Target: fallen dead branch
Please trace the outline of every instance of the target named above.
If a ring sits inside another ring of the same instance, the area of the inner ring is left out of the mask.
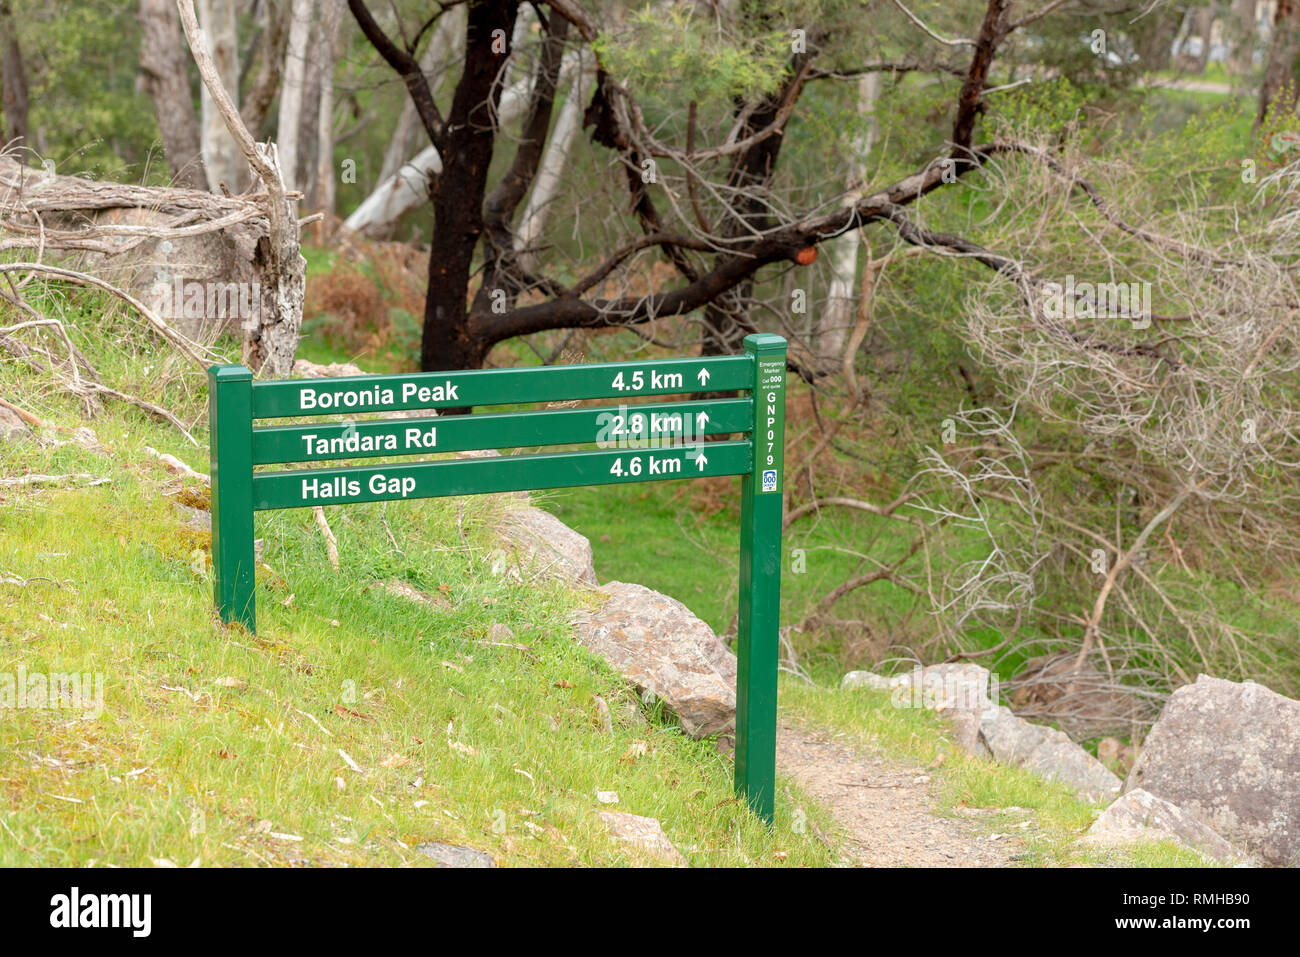
[[[41,474],[34,473],[23,476],[0,478],[0,487],[58,486],[74,483],[84,482],[88,486],[95,486],[111,482],[111,478],[107,477],[96,476],[89,473],[72,473],[59,475]]]
[[[206,485],[210,485],[210,477],[204,473],[199,473],[174,456],[160,452],[146,445],[144,451],[152,457],[158,459],[163,468],[172,474],[187,478],[192,478],[200,481]]]
[[[340,561],[336,538],[331,529],[321,506],[314,506],[313,511],[313,517],[326,542],[328,557],[333,568],[337,571],[340,567]]]

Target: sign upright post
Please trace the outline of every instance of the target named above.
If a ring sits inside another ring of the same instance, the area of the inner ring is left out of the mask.
[[[754,357],[754,382],[752,387],[754,468],[741,478],[741,535],[739,585],[735,790],[744,794],[755,812],[771,825],[774,818],[777,682],[779,643],[780,577],[783,506],[783,445],[787,341],[772,334],[753,334],[744,339],[745,352]]]
[[[240,623],[255,633],[252,432],[252,372],[241,365],[217,365],[209,368],[210,479],[214,600],[223,621]]]
[[[735,790],[770,826],[774,811],[776,722],[786,344],[780,336],[756,333],[744,339],[745,354],[522,369],[498,369],[256,382],[243,365],[220,365],[209,368],[212,545],[215,605],[222,621],[256,630],[253,512],[262,510],[733,475],[742,480]],[[354,418],[366,414],[592,399],[619,399],[620,405],[388,419]],[[433,461],[427,456],[445,452],[569,445],[587,446],[578,450]],[[381,462],[267,470],[265,466],[337,462],[374,458]],[[672,398],[709,392],[738,392],[739,398]],[[290,424],[253,426],[263,419],[291,419]]]

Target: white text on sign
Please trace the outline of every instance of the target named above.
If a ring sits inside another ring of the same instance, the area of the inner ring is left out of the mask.
[[[611,384],[611,388],[621,391],[640,391],[648,387],[653,390],[674,389],[684,389],[684,378],[682,373],[670,373],[651,371],[648,380],[643,370],[635,370],[627,377],[622,371],[617,374]]]
[[[682,473],[682,461],[679,454],[672,455],[622,456],[615,459],[609,470],[609,474],[620,477],[637,477],[643,475],[652,476]]]
[[[435,386],[424,386],[414,382],[403,382],[398,389],[379,386],[370,388],[335,391],[324,391],[313,388],[303,388],[299,393],[300,411],[316,411],[362,407],[388,407],[396,405],[399,395],[401,403],[435,403],[459,400],[458,386],[449,380],[444,380],[444,384]]]
[[[359,480],[340,475],[330,479],[311,478],[301,480],[303,500],[320,501],[338,501],[360,496],[362,487]],[[405,498],[415,491],[416,481],[413,477],[388,477],[380,473],[376,473],[367,479],[366,486],[369,492],[374,495],[394,495]]]
[[[426,428],[407,428],[403,430],[401,444],[396,433],[369,435],[360,434],[354,429],[346,429],[343,434],[325,437],[312,433],[302,435],[308,456],[332,456],[341,458],[349,456],[388,452],[398,452],[400,447],[409,450],[435,449],[437,442],[436,427]]]

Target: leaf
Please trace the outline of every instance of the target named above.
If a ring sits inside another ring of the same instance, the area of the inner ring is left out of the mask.
[[[400,754],[395,753],[391,754],[381,762],[381,766],[385,768],[398,768],[410,763],[410,759]]]

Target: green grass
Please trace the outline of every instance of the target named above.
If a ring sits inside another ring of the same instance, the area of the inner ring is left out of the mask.
[[[161,859],[180,864],[429,864],[413,847],[426,840],[477,847],[510,865],[627,864],[647,861],[606,835],[596,791],[617,791],[621,810],[655,817],[695,865],[822,865],[835,858],[818,840],[790,828],[792,808],[782,795],[771,833],[731,795],[731,762],[657,714],[645,714],[628,683],[571,640],[566,616],[585,597],[557,586],[525,586],[490,575],[491,526],[504,503],[487,498],[360,506],[330,512],[343,567],[334,573],[308,512],[271,513],[257,519],[266,565],[258,574],[259,635],[222,630],[212,614],[208,533],[187,528],[174,500],[201,500],[201,485],[171,478],[142,451],[145,444],[177,454],[204,472],[204,455],[130,411],[111,411],[93,423],[111,458],[69,446],[43,450],[30,441],[0,447],[0,474],[89,472],[112,480],[94,488],[6,492],[0,514],[0,573],[25,583],[0,585],[0,672],[103,674],[103,713],[64,709],[9,710],[0,729],[0,865],[146,865]],[[395,577],[439,597],[446,607],[424,607],[367,585]],[[480,643],[495,622],[509,626],[524,651]],[[71,410],[28,394],[28,403],[50,420]],[[612,728],[602,728],[600,698],[611,709]],[[388,542],[385,520],[402,553]]]

